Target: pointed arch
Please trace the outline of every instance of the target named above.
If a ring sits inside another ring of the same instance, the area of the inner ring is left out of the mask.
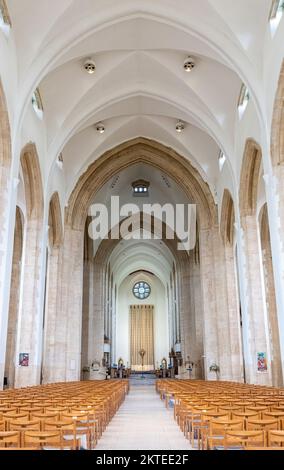
[[[231,194],[226,188],[224,191],[222,204],[221,215],[220,227],[220,231],[224,244],[228,244],[232,246],[234,239],[234,232],[235,216],[234,203]]]
[[[19,317],[19,323],[17,335],[17,354],[24,350],[30,354],[30,364],[28,374],[21,368],[16,368],[15,373],[15,387],[22,387],[40,384],[41,368],[41,349],[38,345],[42,338],[43,310],[41,300],[41,280],[44,274],[42,269],[43,257],[43,209],[44,203],[42,181],[39,160],[35,144],[29,143],[24,148],[21,154],[21,163],[23,176],[26,205],[25,241],[21,285]],[[32,331],[26,325],[32,325]]]
[[[192,166],[188,160],[178,154],[172,149],[167,147],[160,143],[144,138],[136,138],[120,145],[102,155],[99,159],[92,163],[85,173],[80,177],[69,199],[68,208],[66,214],[66,221],[72,228],[76,229],[83,230],[89,206],[97,191],[112,177],[117,173],[128,167],[140,162],[144,163],[159,169],[176,181],[181,187],[190,200],[198,205],[201,226],[211,227],[216,221],[216,209],[213,197],[208,185],[202,178],[198,171]]]
[[[52,196],[49,205],[49,217],[48,221],[49,229],[49,243],[50,247],[57,247],[61,245],[63,237],[63,231],[61,211],[60,201],[59,196],[57,191]]]
[[[262,153],[261,148],[257,142],[252,139],[248,139],[246,143],[245,148],[242,166],[240,181],[240,190],[239,194],[240,204],[240,212],[243,217],[252,215],[256,214],[258,185],[260,173],[262,158]]]
[[[27,218],[31,220],[41,218],[43,217],[43,190],[40,166],[37,152],[36,147],[34,143],[28,143],[24,148],[21,154],[21,163],[23,174],[25,193],[26,204]]]
[[[271,136],[271,152],[272,162],[273,166],[283,165],[284,161],[284,59],[283,61],[279,77],[278,88],[276,94],[274,106],[274,110],[273,114]]]

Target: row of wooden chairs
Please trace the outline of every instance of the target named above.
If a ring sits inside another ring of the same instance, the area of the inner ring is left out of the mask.
[[[284,446],[284,390],[271,387],[263,387],[225,382],[212,382],[183,380],[179,381],[169,380],[161,380],[156,383],[157,391],[165,402],[167,408],[174,407],[174,417],[187,439],[189,439],[193,447],[197,445],[197,449],[227,448],[234,447],[247,448],[251,446],[264,447]],[[228,432],[238,433],[238,442],[232,442],[233,437]]]
[[[88,382],[74,382],[48,385],[39,387],[30,387],[22,389],[0,392],[0,449],[35,447],[33,448],[54,447],[61,449],[75,449],[82,448],[93,449],[106,427],[121,405],[129,389],[128,381],[90,381]]]

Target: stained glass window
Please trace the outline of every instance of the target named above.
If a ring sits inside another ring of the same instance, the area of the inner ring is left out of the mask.
[[[145,281],[141,281],[137,283],[136,283],[133,288],[133,293],[135,297],[141,300],[147,299],[150,295],[151,293],[151,289],[148,283],[144,282]]]

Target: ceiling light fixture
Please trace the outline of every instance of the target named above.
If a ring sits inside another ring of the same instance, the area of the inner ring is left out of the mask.
[[[191,72],[195,67],[195,60],[191,57],[187,57],[184,62],[184,70],[187,72]]]
[[[84,64],[84,68],[87,73],[91,75],[95,73],[96,67],[95,62],[91,59],[87,59]]]
[[[99,122],[96,126],[96,130],[101,134],[103,134],[105,132],[105,128],[104,124],[100,122],[100,124]]]
[[[183,121],[179,120],[176,125],[176,132],[178,133],[182,133],[185,128],[185,125]]]

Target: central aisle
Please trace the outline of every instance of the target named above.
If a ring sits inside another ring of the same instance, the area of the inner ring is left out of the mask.
[[[167,410],[157,394],[153,385],[131,385],[130,392],[121,408],[111,422],[98,444],[95,450],[188,450],[192,448],[189,443],[185,438],[174,420],[172,410]]]

